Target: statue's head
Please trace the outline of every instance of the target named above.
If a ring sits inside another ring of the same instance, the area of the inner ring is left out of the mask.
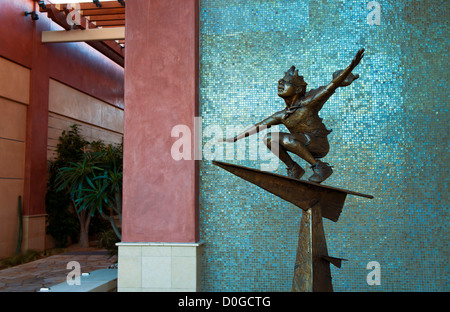
[[[279,80],[278,85],[278,95],[281,97],[290,97],[298,94],[301,96],[305,94],[306,90],[307,83],[303,80],[303,76],[298,76],[298,70],[295,70],[295,66],[292,66],[285,74],[283,78]]]

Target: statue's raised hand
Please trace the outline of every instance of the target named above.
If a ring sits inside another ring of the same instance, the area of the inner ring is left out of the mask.
[[[339,86],[342,87],[349,86],[352,82],[360,77],[359,74],[356,74],[350,73],[346,78],[345,80],[341,82]],[[333,73],[333,79],[334,79],[340,75],[343,71],[344,70],[339,70]]]
[[[364,55],[364,50],[365,52],[364,48],[363,48],[359,50],[352,61],[351,65],[353,68],[357,66],[360,62]]]

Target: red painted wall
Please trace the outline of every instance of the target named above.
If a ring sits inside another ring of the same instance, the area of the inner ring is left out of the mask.
[[[49,76],[104,101],[123,108],[123,97],[124,71],[122,67],[113,62],[85,43],[66,43],[44,44],[40,43],[41,30],[61,30],[61,28],[50,20],[45,13],[40,13],[37,4],[32,0],[1,0],[0,5],[0,48],[0,56],[32,69],[33,53],[38,54],[45,50],[46,56],[41,55],[35,61],[34,65],[46,67]],[[23,12],[34,10],[39,13],[39,20],[33,22],[30,16],[25,17]]]
[[[108,59],[86,44],[82,43],[41,44],[41,32],[45,30],[59,30],[60,28],[49,19],[46,13],[40,13],[36,2],[29,0],[0,0],[0,56],[31,69],[30,103],[27,114],[27,125],[24,193],[24,215],[30,215],[41,214],[45,213],[46,174],[47,166],[48,93],[49,78],[55,79],[99,99],[119,107],[123,107],[124,83],[124,69]],[[24,12],[34,10],[39,13],[39,20],[33,21],[30,16],[25,16]]]
[[[125,62],[125,77],[124,168],[123,242],[195,242],[199,241],[198,220],[198,169],[196,160],[174,161],[171,156],[171,147],[175,139],[171,137],[172,127],[179,124],[187,125],[193,130],[194,117],[198,112],[198,0],[136,0],[127,2],[126,17],[127,56]]]

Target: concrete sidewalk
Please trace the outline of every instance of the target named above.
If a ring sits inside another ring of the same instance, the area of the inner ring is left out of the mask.
[[[61,254],[51,256],[24,264],[9,268],[0,270],[0,292],[37,292],[43,287],[49,287],[66,281],[67,276],[72,270],[67,268],[67,264],[71,261],[77,261],[80,265],[82,273],[88,273],[100,269],[106,269],[117,263],[117,256],[110,257],[106,250],[102,250],[95,248],[88,248],[84,249],[73,249]]]

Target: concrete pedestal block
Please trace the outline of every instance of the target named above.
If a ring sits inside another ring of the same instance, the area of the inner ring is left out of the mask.
[[[192,291],[190,292],[200,291],[200,265],[201,243],[118,243],[119,251],[118,263],[119,268],[118,277],[118,292],[149,292]]]

